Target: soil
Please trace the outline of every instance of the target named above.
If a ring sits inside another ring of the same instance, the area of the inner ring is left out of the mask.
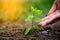
[[[44,27],[44,29],[41,29],[41,28],[38,30],[36,30],[32,29],[27,36],[24,36],[24,30],[20,29],[16,28],[18,29],[10,30],[7,31],[6,29],[0,29],[0,40],[60,40],[60,26],[59,28],[60,24],[60,20],[58,20],[60,19],[56,20]]]

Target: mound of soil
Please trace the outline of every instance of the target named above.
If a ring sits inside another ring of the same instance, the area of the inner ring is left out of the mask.
[[[0,40],[60,40],[60,20],[58,20],[54,21],[55,22],[48,24],[50,25],[45,26],[45,28],[43,29],[36,30],[32,29],[27,36],[24,36],[24,31],[21,30],[23,29],[17,29],[16,28],[17,32],[12,31],[8,31],[8,32],[4,30],[2,31],[0,31]]]

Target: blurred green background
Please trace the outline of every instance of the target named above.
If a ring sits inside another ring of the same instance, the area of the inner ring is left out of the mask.
[[[45,17],[49,11],[54,1],[55,0],[29,0],[28,4],[29,2],[29,7],[31,5],[36,8],[43,11],[42,16],[43,17]]]

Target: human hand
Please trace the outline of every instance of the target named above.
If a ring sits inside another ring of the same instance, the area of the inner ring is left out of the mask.
[[[56,10],[56,6],[55,1],[52,7],[49,12],[47,17],[42,18],[42,23],[41,21],[38,25],[44,26],[51,21],[47,20],[51,18],[49,17],[51,17],[56,13],[54,13]],[[46,24],[46,22],[47,22],[47,23]]]
[[[45,26],[53,20],[59,17],[60,17],[60,13],[58,9],[57,11],[44,18],[43,17],[42,22],[41,22],[37,25],[41,26]]]

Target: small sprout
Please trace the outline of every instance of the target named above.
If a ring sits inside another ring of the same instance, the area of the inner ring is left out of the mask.
[[[33,19],[37,16],[40,16],[42,13],[42,11],[37,9],[38,8],[34,8],[32,5],[31,8],[31,12],[27,17],[25,20],[25,21],[29,21],[32,20],[34,22],[41,22],[41,20],[42,19],[38,18],[34,20],[31,19]],[[33,29],[38,30],[40,28],[37,26],[32,26],[32,28],[27,28],[25,29],[24,34],[25,36],[28,35],[28,34],[33,27]],[[33,25],[33,23],[31,24]]]
[[[33,29],[38,30],[40,28],[37,26],[33,26]]]
[[[28,36],[29,31],[30,33],[31,28],[26,28],[24,32],[25,37],[27,34]]]

